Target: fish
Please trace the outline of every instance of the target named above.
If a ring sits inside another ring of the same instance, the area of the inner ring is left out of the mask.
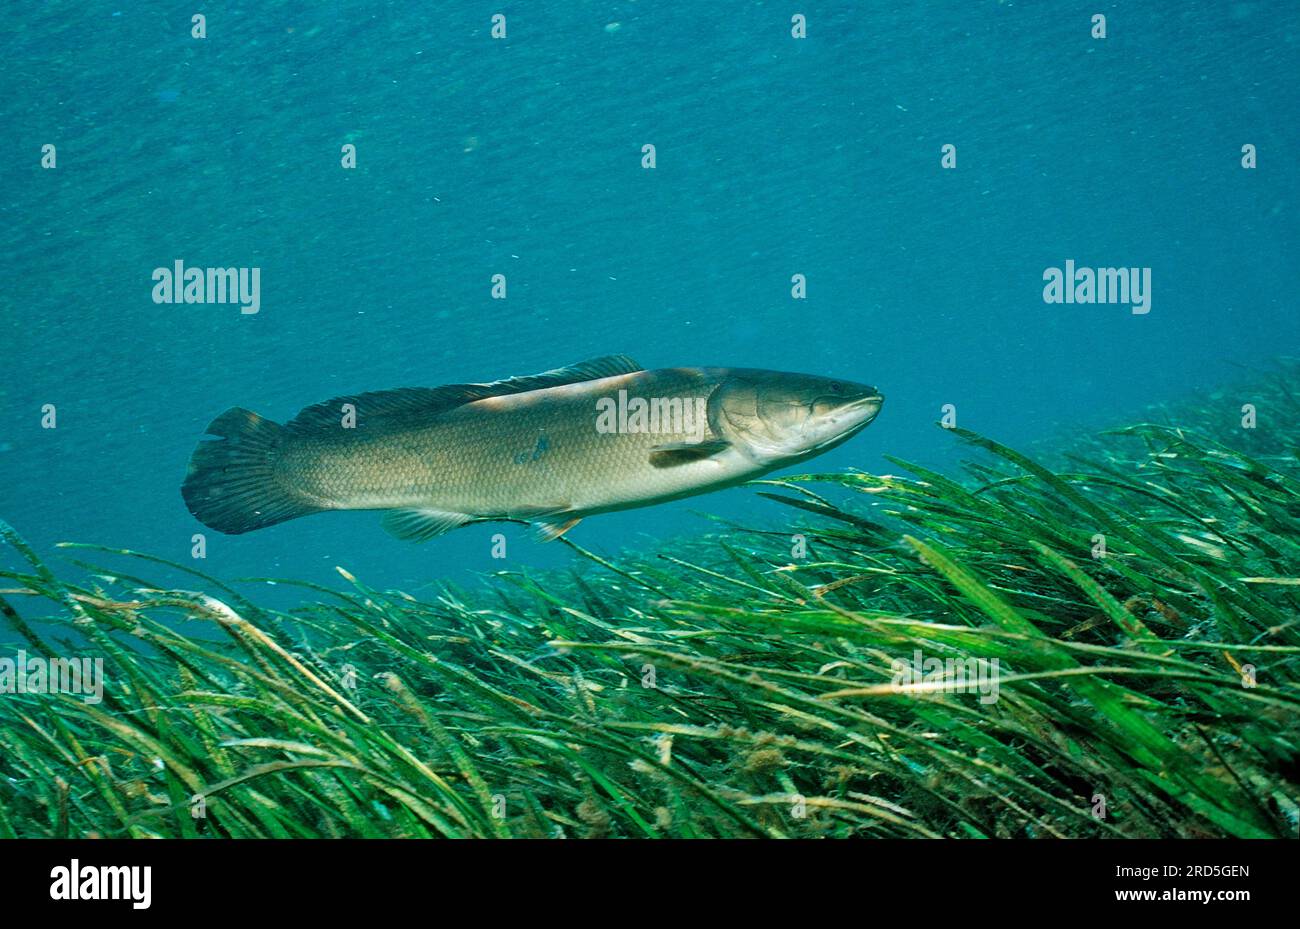
[[[874,387],[825,377],[746,368],[688,367],[647,370],[626,355],[611,355],[532,375],[490,382],[385,390],[338,397],[309,406],[283,425],[244,408],[230,408],[211,422],[190,459],[181,494],[190,512],[201,524],[225,534],[240,534],[330,510],[384,510],[383,527],[400,539],[422,542],[469,523],[505,520],[532,524],[541,540],[558,539],[588,516],[661,503],[737,485],[817,456],[849,440],[877,417],[885,397]]]

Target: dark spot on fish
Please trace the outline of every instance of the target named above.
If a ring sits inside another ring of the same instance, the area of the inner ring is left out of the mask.
[[[539,437],[534,449],[530,452],[524,452],[515,456],[513,460],[515,464],[525,464],[531,461],[538,461],[549,450],[549,441],[545,434]]]

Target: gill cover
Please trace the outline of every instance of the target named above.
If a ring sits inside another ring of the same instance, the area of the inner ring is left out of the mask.
[[[873,419],[883,399],[872,386],[817,376],[739,368],[729,373],[710,397],[708,411],[710,426],[715,435],[728,441],[756,463],[771,464],[809,457],[848,439]]]

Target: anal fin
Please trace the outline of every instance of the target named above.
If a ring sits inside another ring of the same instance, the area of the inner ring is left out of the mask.
[[[426,508],[390,509],[383,518],[382,524],[385,530],[400,539],[419,542],[427,541],[474,520],[471,515]]]

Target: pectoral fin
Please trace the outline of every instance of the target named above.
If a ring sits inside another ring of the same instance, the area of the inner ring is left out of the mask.
[[[650,458],[652,465],[660,468],[677,466],[709,458],[730,448],[731,443],[724,439],[711,439],[695,443],[689,442],[662,444],[652,448]]]
[[[382,524],[385,530],[400,539],[418,542],[426,541],[474,520],[474,517],[467,514],[442,511],[434,509],[395,509],[387,512],[383,518]]]

